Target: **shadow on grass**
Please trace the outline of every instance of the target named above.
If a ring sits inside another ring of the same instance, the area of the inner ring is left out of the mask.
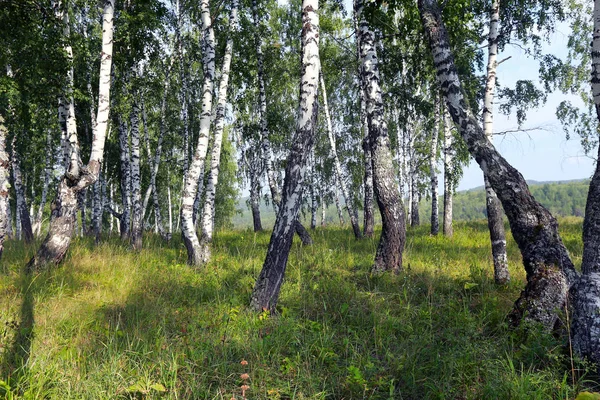
[[[34,312],[34,295],[33,282],[35,277],[30,274],[25,273],[23,269],[18,282],[22,300],[18,322],[14,322],[15,335],[12,343],[10,347],[6,352],[2,361],[2,368],[4,377],[6,377],[9,383],[18,381],[27,374],[27,366],[30,355],[34,327],[35,323]]]

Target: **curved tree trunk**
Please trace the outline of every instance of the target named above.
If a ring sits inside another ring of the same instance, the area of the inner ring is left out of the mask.
[[[501,205],[489,181],[488,177],[484,175],[484,180],[486,192],[486,203],[488,223],[494,268],[494,276],[496,284],[505,284],[510,280],[510,276],[508,268],[508,260],[506,250],[506,238],[503,221]],[[484,99],[483,118],[483,129],[490,142],[493,140],[493,113],[494,95],[496,79],[499,27],[500,12],[499,14],[500,0],[493,0],[490,12],[490,30],[488,38],[488,53],[487,76]]]
[[[431,47],[438,80],[447,103],[449,111],[471,153],[489,179],[503,206],[510,223],[513,236],[521,251],[527,276],[527,286],[516,303],[511,318],[513,323],[519,323],[523,318],[540,323],[546,329],[551,330],[557,321],[559,312],[564,309],[568,288],[577,280],[577,275],[567,251],[558,233],[558,224],[554,217],[540,204],[532,196],[522,175],[501,156],[487,138],[483,130],[474,117],[465,99],[439,9],[435,0],[419,0],[418,4],[424,29]]]
[[[370,28],[363,14],[363,0],[355,0],[354,5],[355,18],[358,24],[357,40],[360,47],[361,83],[366,96],[366,106],[369,134],[369,140],[372,156],[374,191],[382,218],[382,233],[377,250],[373,268],[374,272],[391,270],[397,273],[402,269],[402,257],[405,241],[405,220],[404,207],[399,192],[394,170],[387,127],[384,117],[383,101],[379,81],[378,63],[374,33]]]
[[[198,182],[201,177],[208,147],[211,119],[215,72],[215,37],[210,14],[209,0],[201,0],[201,12],[202,28],[204,32],[204,44],[203,59],[204,79],[202,95],[202,107],[199,132],[197,143],[193,158],[186,176],[181,206],[180,217],[182,234],[188,255],[188,264],[200,267],[203,263],[200,242],[196,233],[193,217],[193,208],[198,190]]]
[[[2,258],[4,241],[7,236],[9,236],[8,229],[8,224],[10,216],[9,211],[10,207],[9,200],[9,190],[10,186],[9,179],[10,160],[6,148],[6,141],[8,134],[8,132],[4,124],[4,119],[0,114],[0,259]]]
[[[327,126],[327,131],[330,144],[331,152],[334,162],[335,171],[338,184],[344,199],[346,210],[348,213],[356,240],[362,237],[358,221],[355,217],[355,215],[351,207],[351,201],[349,194],[342,172],[341,164],[337,153],[335,140],[333,132],[331,120],[329,112],[325,82],[321,70],[320,77],[320,83],[323,101],[323,105]]]
[[[216,114],[214,124],[214,137],[207,185],[205,193],[205,200],[201,224],[201,257],[204,263],[208,262],[211,256],[210,247],[212,240],[214,228],[215,210],[215,198],[220,166],[221,149],[225,124],[225,109],[227,101],[227,93],[229,81],[230,69],[233,50],[233,35],[237,28],[237,10],[238,4],[237,0],[233,0],[231,7],[229,26],[229,35],[227,40],[221,73],[221,79],[219,87]]]
[[[298,212],[301,202],[307,159],[312,150],[317,116],[318,77],[320,68],[319,51],[319,31],[318,0],[304,0],[302,6],[302,74],[300,88],[300,101],[297,118],[297,126],[291,151],[288,158],[286,167],[282,202],[279,208],[268,249],[264,265],[256,282],[251,299],[251,307],[257,311],[265,310],[274,311],[278,298],[285,271],[294,233],[292,225],[298,226]]]
[[[65,175],[59,185],[57,196],[54,202],[49,231],[36,254],[27,265],[27,270],[40,269],[50,264],[57,264],[63,259],[68,249],[73,233],[77,201],[75,197],[77,193],[95,182],[98,177],[103,157],[110,105],[110,92],[113,37],[113,21],[115,0],[104,0],[102,47],[101,61],[99,78],[99,93],[96,135],[93,139],[89,162],[85,167],[79,168],[80,162],[76,132],[69,139],[71,149],[76,157],[70,157],[70,164]]]

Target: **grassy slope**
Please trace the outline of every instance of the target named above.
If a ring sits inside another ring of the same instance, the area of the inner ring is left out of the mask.
[[[173,398],[240,399],[241,373],[250,374],[249,399],[352,399],[507,398],[572,398],[586,378],[579,378],[578,387],[570,387],[570,360],[561,340],[532,332],[510,331],[503,320],[523,285],[524,277],[516,244],[508,243],[513,282],[505,287],[494,287],[485,222],[457,224],[455,238],[429,237],[427,225],[409,232],[405,261],[406,271],[399,275],[370,276],[369,271],[377,241],[371,240],[354,241],[351,231],[332,228],[314,231],[315,246],[303,248],[294,244],[281,296],[279,316],[256,315],[245,308],[268,245],[269,233],[228,232],[217,235],[213,262],[199,273],[183,265],[186,251],[178,241],[166,246],[154,238],[147,238],[146,249],[135,255],[115,238],[95,248],[90,240],[76,240],[63,267],[31,278],[21,275],[21,267],[33,250],[11,241],[6,249],[0,286],[0,351],[5,397],[69,399],[129,398]],[[581,259],[581,220],[562,220],[562,236],[577,262]]]

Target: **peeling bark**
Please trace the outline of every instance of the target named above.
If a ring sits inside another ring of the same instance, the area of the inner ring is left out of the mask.
[[[215,198],[218,181],[222,143],[225,124],[225,109],[227,101],[227,94],[233,48],[233,34],[237,29],[237,14],[238,0],[233,0],[229,21],[229,35],[227,40],[221,73],[221,80],[219,86],[216,114],[214,124],[214,137],[207,186],[205,192],[205,200],[201,224],[201,236],[200,243],[202,247],[201,252],[201,257],[206,264],[210,259],[210,244],[212,240],[214,228],[215,210]]]
[[[506,284],[510,279],[506,249],[506,238],[503,221],[501,205],[488,179],[484,173],[484,180],[486,192],[486,206],[492,253],[494,268],[494,276],[496,284]],[[496,82],[497,57],[498,51],[499,22],[500,16],[499,12],[500,0],[493,0],[490,11],[490,30],[488,38],[488,53],[487,76],[484,99],[483,118],[483,131],[491,142],[493,139],[493,114],[494,94]]]
[[[10,216],[9,212],[10,208],[9,199],[9,191],[10,185],[9,181],[10,169],[10,162],[8,153],[6,149],[6,141],[8,134],[8,132],[4,124],[4,119],[2,115],[0,115],[0,260],[2,257],[4,247],[3,245],[6,237],[10,236],[8,232],[8,225]]]
[[[297,218],[301,200],[307,159],[312,150],[317,116],[318,77],[320,68],[319,51],[319,31],[318,0],[303,0],[302,9],[302,75],[300,83],[300,101],[297,118],[296,132],[286,167],[283,191],[283,197],[277,216],[263,267],[254,288],[251,300],[251,307],[257,311],[265,310],[274,311],[278,298],[285,271],[294,233],[294,225],[298,226]]]
[[[384,110],[381,90],[379,80],[379,71],[375,36],[368,24],[363,14],[363,0],[354,0],[354,11],[358,26],[357,33],[357,38],[360,48],[361,82],[366,98],[366,106],[369,135],[369,141],[372,157],[374,191],[382,218],[382,233],[375,257],[373,271],[378,272],[390,270],[396,273],[402,269],[402,257],[405,241],[405,218],[404,207],[398,189],[394,168],[386,122],[384,118]]]
[[[70,157],[70,164],[65,175],[60,182],[56,199],[53,204],[49,232],[35,255],[26,266],[27,271],[38,270],[50,264],[57,264],[61,262],[67,252],[73,233],[77,201],[76,197],[77,193],[95,182],[98,177],[103,157],[110,105],[110,74],[112,62],[113,30],[113,21],[115,0],[104,0],[104,5],[102,33],[102,49],[100,69],[98,109],[96,133],[93,139],[89,163],[84,167],[79,167],[81,162],[78,151],[78,145],[76,133],[69,140],[72,154],[76,152],[76,159]],[[73,175],[75,170],[77,174]]]
[[[215,37],[212,25],[212,20],[210,15],[209,0],[201,0],[201,14],[202,28],[204,32],[203,57],[204,80],[202,94],[202,109],[200,119],[200,125],[198,138],[194,155],[185,179],[180,216],[182,234],[188,255],[188,264],[195,266],[203,265],[201,246],[196,232],[193,218],[194,204],[198,190],[198,182],[201,177],[209,143],[215,73]]]
[[[482,169],[486,173],[493,188],[501,201],[509,221],[514,238],[520,248],[527,276],[527,286],[517,301],[511,316],[512,323],[517,323],[524,319],[538,323],[548,330],[552,329],[557,321],[559,312],[564,309],[569,286],[575,282],[577,275],[567,251],[558,233],[558,224],[554,217],[540,204],[533,198],[522,175],[507,162],[495,149],[474,117],[466,102],[450,48],[447,33],[441,19],[441,15],[435,0],[419,0],[418,4],[422,22],[431,47],[438,80],[450,113],[470,151]]]

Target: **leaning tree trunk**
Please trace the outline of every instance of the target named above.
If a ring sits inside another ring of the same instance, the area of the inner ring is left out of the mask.
[[[72,158],[66,173],[59,185],[56,198],[53,204],[49,232],[35,255],[27,265],[27,270],[39,269],[51,263],[56,264],[63,259],[68,249],[73,234],[76,206],[76,194],[88,186],[94,183],[98,177],[103,157],[110,105],[110,92],[113,37],[113,21],[115,0],[104,0],[102,47],[99,81],[99,91],[96,135],[92,141],[90,157],[88,164],[80,167],[81,162],[78,151],[78,143],[76,133],[69,140],[72,152],[77,154]]]
[[[430,157],[430,173],[431,195],[432,204],[431,205],[431,226],[430,231],[431,235],[438,235],[439,231],[438,193],[438,183],[436,166],[437,164],[438,142],[438,138],[440,122],[440,113],[441,101],[436,106],[435,112],[434,125],[431,136]]]
[[[469,151],[486,174],[494,190],[501,201],[509,221],[514,238],[520,248],[527,276],[527,286],[516,303],[511,316],[512,322],[517,323],[524,319],[540,323],[546,329],[551,330],[557,321],[558,315],[564,308],[567,298],[568,288],[577,280],[577,274],[567,251],[559,235],[557,221],[546,209],[533,198],[523,176],[501,156],[487,138],[481,126],[474,117],[465,98],[449,44],[447,32],[443,24],[438,6],[435,0],[419,0],[418,4],[422,22],[431,47],[438,81],[441,87],[450,113],[468,147]]]
[[[203,60],[204,78],[199,133],[195,152],[186,177],[182,199],[180,217],[182,234],[188,255],[188,264],[195,266],[201,266],[203,262],[200,242],[196,233],[193,217],[194,202],[197,194],[198,184],[204,165],[209,141],[215,73],[215,37],[209,7],[209,0],[201,0],[201,19],[204,32],[204,51]]]
[[[131,193],[131,171],[130,160],[131,160],[127,125],[120,115],[118,121],[120,153],[121,180],[120,184],[122,205],[123,209],[119,220],[121,240],[126,240],[130,237],[131,217],[131,202],[132,198]]]
[[[446,107],[443,108],[444,122],[444,143],[443,154],[444,166],[444,200],[443,219],[443,235],[447,237],[453,237],[453,205],[454,183],[455,178],[453,173],[454,153],[454,147],[452,131],[452,122],[450,117],[446,110]]]
[[[13,180],[16,197],[16,216],[20,223],[21,231],[26,243],[31,243],[33,240],[33,233],[29,210],[27,206],[23,181],[20,163],[20,157],[16,148],[16,134],[12,141],[12,158]]]
[[[9,200],[9,191],[10,185],[9,181],[10,169],[10,162],[8,153],[6,149],[6,141],[8,134],[8,132],[5,126],[3,117],[0,114],[0,260],[2,256],[4,247],[3,246],[5,238],[9,235],[7,231],[10,216],[9,211],[10,207]]]
[[[488,177],[484,174],[484,180],[486,192],[486,203],[488,223],[494,268],[494,276],[496,284],[506,284],[510,279],[506,249],[506,238],[502,213],[501,204],[489,181]],[[491,142],[493,138],[493,113],[494,95],[496,80],[499,28],[499,22],[500,16],[499,12],[500,0],[493,0],[490,12],[490,30],[488,38],[488,53],[487,76],[484,99],[483,118],[483,131]]]
[[[131,235],[131,242],[134,250],[141,250],[142,246],[142,229],[141,186],[140,159],[140,143],[139,120],[139,109],[137,101],[137,91],[133,90],[133,96],[132,109],[130,114],[131,128],[131,157],[130,161],[131,175],[131,196],[133,212],[132,214]]]
[[[574,349],[580,356],[588,358],[598,366],[600,361],[600,227],[600,163],[597,162],[595,171],[590,183],[583,227],[583,246],[582,275],[578,282],[571,288],[572,323],[573,345]],[[593,98],[598,119],[600,123],[600,1],[596,0],[594,4],[593,21],[594,21],[591,56],[592,60],[592,77],[591,81]]]
[[[212,240],[214,228],[215,210],[215,198],[218,181],[223,133],[225,125],[225,109],[227,101],[227,94],[233,48],[233,38],[234,34],[237,30],[237,14],[238,0],[233,0],[231,7],[229,25],[229,35],[227,40],[221,73],[221,79],[219,87],[217,105],[214,126],[214,137],[211,155],[210,168],[205,193],[205,199],[201,224],[201,257],[204,263],[208,262],[211,256],[210,247]]]
[[[335,140],[333,132],[331,120],[329,112],[325,82],[321,70],[320,77],[320,84],[322,93],[323,107],[327,125],[327,131],[330,144],[331,154],[334,160],[336,179],[345,203],[346,210],[348,213],[356,240],[362,237],[358,221],[355,217],[355,215],[351,207],[351,203],[349,194],[342,172],[341,164],[337,153]]]
[[[357,40],[360,46],[361,84],[366,96],[366,105],[369,135],[369,143],[371,148],[373,172],[374,190],[382,219],[382,233],[376,253],[373,269],[376,272],[391,270],[397,273],[402,269],[402,257],[405,241],[405,221],[404,208],[395,177],[392,157],[386,121],[384,119],[384,110],[381,90],[379,80],[379,71],[374,32],[370,28],[363,13],[363,0],[355,0],[354,5],[355,17],[358,23]]]
[[[320,67],[319,52],[319,31],[318,0],[304,0],[302,6],[302,74],[300,86],[300,101],[297,118],[296,132],[290,153],[287,160],[283,192],[283,196],[271,237],[264,265],[258,278],[253,291],[251,301],[251,307],[257,311],[265,310],[274,311],[278,298],[285,271],[294,233],[293,225],[300,225],[297,221],[302,194],[307,159],[312,150],[314,142],[314,133],[316,125],[318,101],[318,79]]]

